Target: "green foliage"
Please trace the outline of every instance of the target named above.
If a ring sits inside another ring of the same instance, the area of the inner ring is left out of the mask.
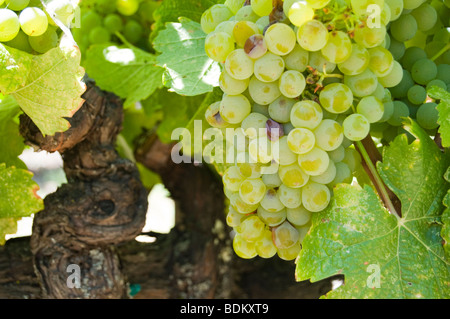
[[[439,132],[441,134],[442,142],[443,147],[450,147],[450,93],[447,91],[439,87],[431,87],[428,93],[432,98],[440,100],[440,104],[436,107],[439,112],[439,116],[438,123],[440,125]]]

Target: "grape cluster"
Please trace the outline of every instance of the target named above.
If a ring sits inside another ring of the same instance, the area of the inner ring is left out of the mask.
[[[0,42],[8,46],[28,53],[37,54],[42,54],[57,46],[59,42],[61,31],[48,12],[52,12],[52,15],[64,24],[69,25],[73,18],[74,12],[74,8],[69,0],[53,0],[47,4],[47,10],[42,7],[40,1],[34,0],[0,0]]]
[[[311,214],[327,209],[335,184],[351,183],[355,174],[361,169],[361,158],[351,143],[368,137],[372,125],[391,121],[396,115],[390,89],[400,84],[404,69],[387,48],[389,40],[388,27],[404,13],[402,0],[287,0],[283,1],[261,0],[229,0],[222,4],[217,4],[205,11],[201,19],[201,27],[207,35],[204,48],[208,56],[223,66],[219,85],[224,94],[221,100],[210,105],[204,116],[211,126],[224,131],[231,128],[236,132],[230,139],[234,148],[225,150],[235,154],[233,163],[228,166],[223,175],[224,190],[230,204],[226,222],[236,230],[232,247],[241,258],[263,257],[268,259],[276,254],[282,259],[292,260],[299,254],[302,241],[310,226]],[[375,3],[380,14],[374,17],[369,9]]]
[[[389,29],[389,43],[388,48],[396,60],[401,63],[403,75],[401,82],[389,90],[393,98],[394,115],[386,122],[375,125],[372,130],[372,134],[386,143],[391,141],[401,130],[402,117],[411,117],[433,137],[436,133],[438,126],[438,118],[437,103],[427,96],[427,92],[431,86],[440,87],[445,90],[450,90],[450,34],[448,29],[450,25],[450,1],[429,0],[431,1],[420,0],[418,1],[405,1],[403,13],[399,18],[392,22]]]
[[[75,39],[83,53],[90,45],[113,42],[118,43],[122,43],[122,39],[119,38],[118,34],[122,35],[129,43],[148,51],[151,47],[148,41],[152,23],[154,22],[153,15],[154,10],[160,5],[161,1],[157,0],[84,0],[81,4],[81,28],[73,30]]]

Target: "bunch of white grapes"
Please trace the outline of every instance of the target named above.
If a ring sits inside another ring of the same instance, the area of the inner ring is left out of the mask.
[[[61,30],[54,21],[52,16],[56,18],[64,24],[69,26],[74,16],[74,8],[70,0],[54,0],[46,4],[48,11],[43,8],[39,0],[0,0],[0,42],[7,46],[29,53],[38,54],[44,53],[58,45]],[[52,12],[50,16],[48,12]]]
[[[234,129],[233,145],[234,159],[223,174],[224,191],[230,203],[226,221],[235,231],[233,247],[237,255],[243,258],[263,257],[268,258],[276,255],[285,260],[294,260],[300,251],[303,238],[310,228],[312,214],[322,211],[329,205],[334,185],[341,183],[352,183],[354,172],[361,168],[361,158],[351,143],[368,137],[372,123],[388,121],[393,114],[392,100],[388,88],[396,86],[402,79],[403,69],[386,47],[387,37],[386,25],[401,16],[403,8],[403,0],[288,0],[282,1],[262,0],[228,0],[223,4],[216,4],[205,11],[201,18],[201,26],[206,34],[205,49],[208,56],[222,65],[220,87],[224,93],[221,100],[210,105],[204,116],[210,125],[221,130]]]

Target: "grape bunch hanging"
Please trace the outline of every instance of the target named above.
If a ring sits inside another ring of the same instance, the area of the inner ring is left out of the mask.
[[[402,113],[389,90],[401,85],[404,74],[403,66],[390,50],[391,28],[425,1],[419,0],[287,0],[283,1],[261,0],[228,0],[223,4],[215,4],[202,14],[201,27],[206,34],[205,49],[208,56],[221,64],[220,88],[223,92],[222,99],[210,105],[205,113],[206,120],[212,127],[222,130],[233,146],[234,163],[228,165],[222,177],[225,194],[229,201],[227,224],[234,228],[233,248],[238,256],[248,259],[255,257],[270,258],[276,255],[285,260],[295,260],[301,249],[302,241],[310,227],[312,214],[323,211],[330,203],[334,186],[340,183],[350,183],[362,168],[360,156],[351,143],[367,138],[372,127],[401,124]],[[409,32],[402,22],[395,33]],[[235,135],[230,139],[225,131],[230,128],[234,129]],[[394,35],[395,46],[401,46],[399,39]],[[425,102],[422,97],[416,101]]]
[[[37,0],[0,0],[0,42],[9,47],[33,54],[42,54],[53,48],[57,47],[61,38],[62,31],[55,22],[53,18],[57,19],[66,26],[70,25],[74,17],[75,8],[70,0],[55,0],[46,2],[46,7],[44,8],[41,2]]]

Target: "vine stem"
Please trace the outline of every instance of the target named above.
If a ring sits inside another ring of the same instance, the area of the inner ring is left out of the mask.
[[[438,53],[435,53],[437,54],[430,59],[433,61],[434,61],[438,58],[448,50],[450,49],[450,43],[449,43],[441,49]]]
[[[397,217],[401,218],[400,212],[396,209],[392,201],[387,189],[378,172],[376,168],[374,163],[368,153],[364,145],[361,141],[356,141],[355,145],[359,151],[363,158],[364,162],[365,162],[370,173],[369,177],[370,177],[375,186],[379,193],[386,207],[391,213],[396,215]]]

